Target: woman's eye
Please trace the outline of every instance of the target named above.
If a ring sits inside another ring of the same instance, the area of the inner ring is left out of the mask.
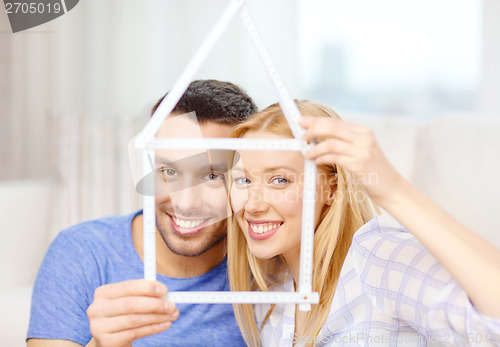
[[[275,177],[277,178],[273,178],[271,182],[278,185],[284,185],[288,183],[289,183],[288,179],[281,177]]]
[[[251,183],[249,179],[242,177],[238,177],[240,178],[234,178],[233,181],[236,185],[243,186],[247,185]]]

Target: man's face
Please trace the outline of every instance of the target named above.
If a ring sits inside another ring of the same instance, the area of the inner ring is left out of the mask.
[[[228,214],[228,199],[225,178],[224,174],[228,171],[227,162],[228,155],[226,151],[182,150],[171,150],[157,150],[155,154],[156,220],[156,225],[163,239],[171,251],[177,254],[187,256],[198,256],[226,239],[226,221]],[[229,137],[233,127],[209,122],[199,125],[191,115],[180,115],[167,118],[157,134],[159,138],[185,137],[192,138]]]

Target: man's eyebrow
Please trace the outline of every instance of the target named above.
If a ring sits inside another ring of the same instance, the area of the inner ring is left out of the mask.
[[[158,164],[163,165],[175,165],[175,161],[173,161],[167,158],[161,157],[155,157],[155,162],[158,166]]]
[[[164,166],[168,166],[174,168],[184,168],[200,170],[214,170],[226,172],[229,169],[227,160],[218,156],[214,158],[207,152],[200,153],[175,160],[172,160],[167,157],[159,156],[155,158],[155,167]]]

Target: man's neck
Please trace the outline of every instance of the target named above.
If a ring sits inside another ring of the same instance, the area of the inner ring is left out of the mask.
[[[209,271],[222,262],[226,255],[226,244],[225,239],[199,256],[184,256],[172,252],[165,243],[157,229],[156,231],[156,257],[157,273],[167,277],[180,278],[187,278],[199,276]],[[143,251],[143,216],[142,214],[135,217],[132,222],[132,240],[137,253],[144,262]]]

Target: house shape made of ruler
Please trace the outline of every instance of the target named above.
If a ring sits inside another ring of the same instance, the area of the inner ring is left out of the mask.
[[[170,91],[161,103],[144,128],[135,138],[135,147],[142,151],[144,174],[150,174],[154,159],[156,149],[174,149],[183,150],[194,149],[217,150],[281,150],[286,151],[295,150],[304,152],[308,146],[301,137],[303,130],[297,123],[300,113],[295,103],[288,93],[256,29],[244,0],[232,0],[216,24],[190,61]],[[163,123],[168,117],[187,88],[194,76],[232,20],[238,15],[245,25],[277,92],[280,105],[295,139],[265,139],[205,138],[201,139],[183,138],[161,138],[155,137]],[[319,299],[318,293],[312,291],[312,266],[313,256],[315,189],[316,181],[316,165],[310,160],[305,160],[304,169],[305,174],[302,225],[299,286],[297,292],[215,292],[211,291],[191,292],[168,292],[167,299],[176,303],[246,303],[250,304],[263,303],[298,303],[301,310],[309,310],[311,304],[318,303]],[[143,197],[144,243],[144,278],[150,280],[156,280],[155,197],[145,193]],[[150,190],[155,191],[154,180],[149,180]]]

